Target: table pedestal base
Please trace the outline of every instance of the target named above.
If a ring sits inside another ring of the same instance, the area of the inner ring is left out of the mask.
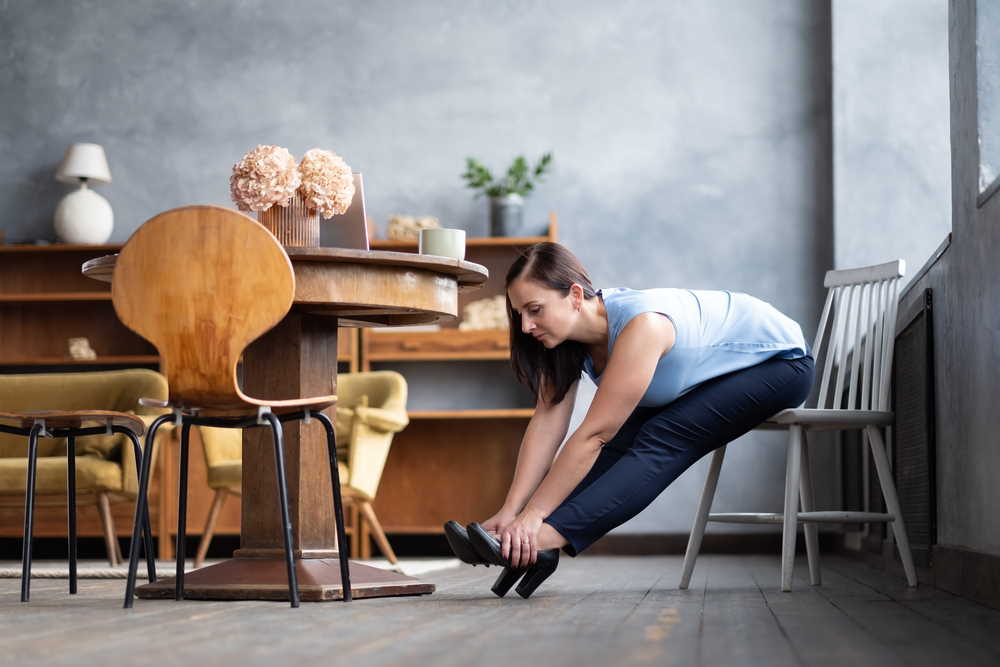
[[[185,599],[239,600],[288,600],[287,570],[284,560],[257,558],[235,558],[185,574]],[[428,594],[435,590],[435,586],[396,572],[350,562],[352,596],[357,598]],[[300,599],[304,601],[326,601],[343,599],[338,559],[332,559],[299,559],[295,561]],[[137,596],[145,599],[174,597],[174,577],[160,577],[156,583],[139,586],[136,590]]]

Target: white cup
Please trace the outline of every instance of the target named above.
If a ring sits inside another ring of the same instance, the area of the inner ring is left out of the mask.
[[[418,252],[422,254],[449,257],[463,261],[465,253],[465,230],[440,228],[420,229]]]

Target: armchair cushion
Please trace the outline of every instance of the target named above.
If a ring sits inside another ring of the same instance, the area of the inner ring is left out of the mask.
[[[121,491],[123,480],[122,470],[119,464],[89,455],[76,457],[76,487],[78,493],[89,491]],[[40,457],[37,462],[36,475],[36,494],[65,494],[67,487],[67,458],[63,455],[52,457]],[[27,464],[28,458],[0,458],[0,495],[17,495],[23,497],[26,490]]]

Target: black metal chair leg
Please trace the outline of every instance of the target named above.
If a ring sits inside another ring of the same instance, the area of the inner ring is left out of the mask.
[[[28,463],[24,519],[24,530],[22,544],[22,565],[21,602],[28,602],[30,594],[30,581],[33,526],[34,492],[36,472],[38,438],[43,429],[42,424],[34,424],[29,434]]]
[[[77,523],[76,500],[76,491],[75,438],[71,434],[67,439],[67,483],[68,505],[68,538],[69,560],[69,594],[76,594],[78,589],[77,574]]]
[[[316,418],[323,424],[327,434],[328,452],[330,465],[336,528],[338,544],[338,553],[341,575],[343,601],[348,602],[352,600],[352,590],[350,581],[349,560],[344,522],[343,507],[337,459],[335,431],[332,422],[327,415],[319,412],[310,412],[310,415]]]
[[[183,423],[181,434],[179,472],[179,498],[177,532],[175,545],[176,559],[175,590],[175,599],[179,601],[184,599],[184,569],[186,558],[186,517],[189,439],[191,423]]]
[[[270,423],[274,440],[275,452],[275,463],[282,523],[288,581],[290,605],[294,608],[299,606],[299,598],[295,568],[292,550],[292,529],[289,514],[284,459],[282,426],[275,415],[268,412],[265,416]]]
[[[142,520],[143,548],[145,553],[147,564],[147,576],[150,583],[156,582],[155,557],[153,547],[152,536],[147,503],[144,509]],[[132,443],[135,457],[137,476],[141,484],[141,478],[142,460],[145,455],[142,449],[137,435],[128,429],[123,429],[121,432],[125,433]]]
[[[141,526],[143,517],[148,515],[147,495],[150,473],[152,456],[144,456],[141,460],[141,470],[138,494],[130,548],[129,566],[124,603],[124,608],[131,608],[134,603],[134,597],[138,560]],[[146,450],[151,452],[156,433],[162,423],[175,421],[175,415],[164,415],[157,418],[150,427],[146,436]]]

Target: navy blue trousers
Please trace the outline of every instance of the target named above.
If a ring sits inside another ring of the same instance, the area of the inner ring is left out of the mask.
[[[569,542],[563,550],[573,557],[611,530],[639,513],[684,471],[702,456],[748,432],[781,410],[799,406],[808,395],[813,382],[814,360],[809,356],[793,360],[773,358],[754,366],[709,380],[665,406],[636,409],[611,440],[605,443],[592,469],[561,505],[545,520]]]

